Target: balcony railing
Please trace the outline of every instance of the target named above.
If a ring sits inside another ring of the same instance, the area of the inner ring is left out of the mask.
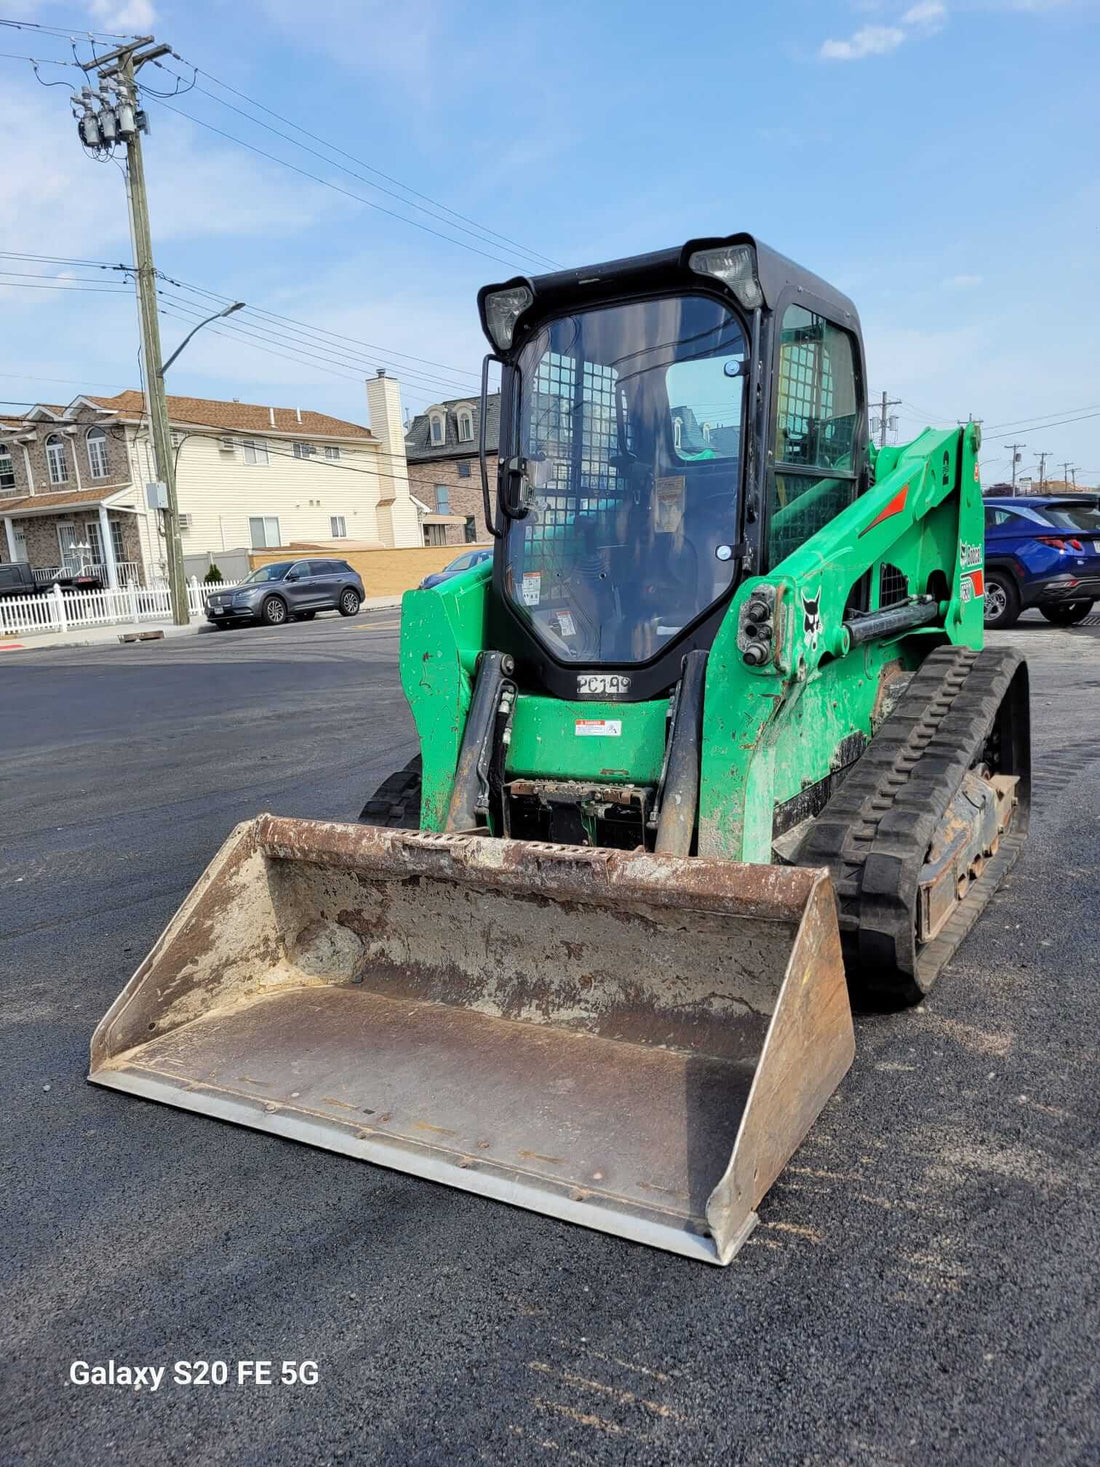
[[[36,583],[47,586],[62,575],[91,575],[100,579],[106,588],[108,581],[107,566],[100,562],[84,561],[79,563],[71,562],[67,564],[33,568],[32,574]],[[144,588],[144,579],[141,563],[133,560],[119,560],[116,564],[119,587],[124,589],[129,587]],[[161,578],[153,574],[152,585],[161,585]]]

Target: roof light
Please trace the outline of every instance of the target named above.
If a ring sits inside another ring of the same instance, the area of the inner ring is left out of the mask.
[[[730,288],[743,306],[750,311],[764,304],[763,293],[756,275],[755,252],[750,245],[741,243],[692,252],[688,260],[689,268],[697,273],[709,275],[721,281]]]
[[[520,315],[532,304],[533,294],[529,288],[522,285],[491,293],[484,300],[486,327],[496,347],[500,350],[511,348],[515,325]]]

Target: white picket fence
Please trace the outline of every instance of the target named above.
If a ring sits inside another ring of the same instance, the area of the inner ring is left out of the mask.
[[[172,621],[171,593],[168,588],[146,589],[135,587],[120,590],[87,591],[66,593],[55,587],[44,595],[0,599],[0,634],[67,632],[74,629],[119,624],[135,624]],[[231,589],[236,582],[201,585],[193,579],[187,588],[189,613],[193,619],[204,614],[206,596],[215,590]]]

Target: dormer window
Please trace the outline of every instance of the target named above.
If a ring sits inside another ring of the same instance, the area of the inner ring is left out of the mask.
[[[438,412],[430,414],[430,442],[432,446],[442,446],[445,442],[445,420],[443,414]]]
[[[88,458],[91,477],[97,479],[107,478],[108,470],[106,444],[106,433],[102,428],[94,427],[88,431],[86,437]]]
[[[460,442],[470,442],[473,438],[473,422],[471,409],[463,408],[457,412],[457,435]]]
[[[64,442],[60,434],[51,434],[46,441],[46,454],[50,483],[54,485],[60,485],[68,479],[68,470]]]

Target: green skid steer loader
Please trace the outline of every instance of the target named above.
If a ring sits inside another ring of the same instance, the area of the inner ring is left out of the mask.
[[[855,1051],[850,1002],[893,1009],[920,1001],[1017,857],[1030,809],[1027,666],[1010,650],[983,650],[983,528],[976,425],[925,432],[905,447],[872,446],[860,322],[848,298],[746,234],[483,289],[478,304],[492,349],[483,369],[480,458],[493,561],[403,601],[401,671],[422,755],[384,783],[354,824],[260,817],[234,832],[93,1036],[91,1078],[98,1083],[314,1144],[710,1262],[727,1263],[752,1229],[759,1203],[843,1077]],[[500,364],[499,450],[486,458],[487,385],[491,363]]]

